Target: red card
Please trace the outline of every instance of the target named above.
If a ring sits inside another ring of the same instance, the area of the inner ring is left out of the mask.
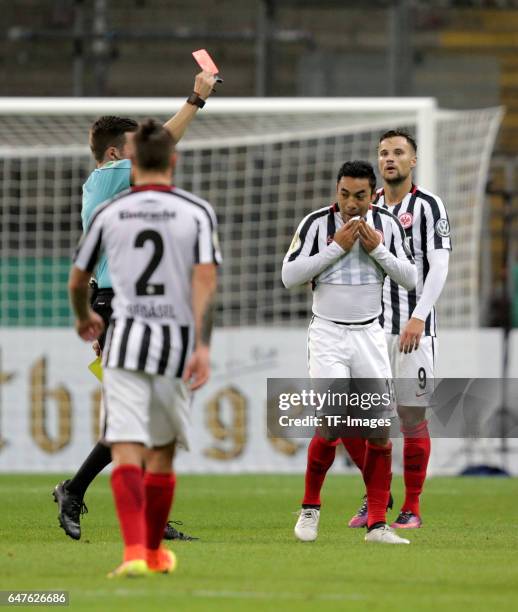
[[[201,69],[214,75],[218,74],[219,70],[218,68],[209,54],[206,49],[202,49],[191,52],[194,58],[200,67]]]

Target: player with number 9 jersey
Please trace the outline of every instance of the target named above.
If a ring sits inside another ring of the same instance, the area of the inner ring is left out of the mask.
[[[413,183],[413,172],[417,162],[417,144],[412,135],[400,128],[381,134],[378,149],[378,168],[383,180],[383,188],[377,192],[374,204],[394,214],[404,228],[406,241],[415,260],[418,277],[416,288],[408,291],[386,278],[383,289],[383,311],[379,322],[385,330],[395,384],[403,442],[403,473],[405,485],[405,496],[398,517],[390,526],[400,529],[412,529],[422,527],[420,497],[423,489],[431,450],[431,441],[426,418],[426,409],[433,401],[435,370],[437,355],[437,320],[435,306],[446,282],[452,241],[447,211],[440,197]],[[353,460],[362,469],[365,453],[364,446],[355,439],[346,439],[344,443]],[[349,527],[362,527],[366,524],[367,509],[365,501],[349,522]]]

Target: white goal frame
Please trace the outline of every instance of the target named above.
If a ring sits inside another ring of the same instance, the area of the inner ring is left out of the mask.
[[[436,123],[438,107],[435,98],[426,97],[388,98],[253,98],[249,97],[219,98],[212,96],[205,107],[201,112],[217,115],[235,115],[259,113],[264,114],[296,113],[315,114],[328,112],[345,114],[360,110],[365,113],[383,112],[410,113],[416,117],[416,138],[419,145],[419,163],[417,169],[418,181],[434,193],[436,188],[436,170],[435,155]],[[186,101],[182,98],[104,98],[36,97],[32,98],[16,97],[0,97],[0,115],[66,115],[141,114],[143,111],[150,114],[175,114]],[[191,141],[188,148],[192,148],[197,145]],[[241,140],[250,145],[250,140]],[[226,139],[224,143],[227,147],[229,143]]]

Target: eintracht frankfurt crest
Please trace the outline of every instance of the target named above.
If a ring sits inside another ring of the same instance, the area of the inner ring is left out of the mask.
[[[413,216],[410,212],[407,212],[403,213],[398,217],[401,224],[404,229],[409,229],[412,225],[413,220]]]

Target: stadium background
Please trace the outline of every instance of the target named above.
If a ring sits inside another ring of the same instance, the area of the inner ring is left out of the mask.
[[[73,471],[97,437],[98,385],[86,368],[92,352],[73,335],[65,283],[73,245],[80,234],[80,187],[92,166],[86,145],[88,125],[95,112],[73,113],[74,101],[60,115],[42,111],[52,105],[35,98],[40,96],[77,97],[186,97],[196,69],[189,52],[207,46],[220,65],[225,82],[215,97],[254,97],[256,109],[236,121],[236,112],[197,117],[182,147],[178,184],[210,199],[220,217],[222,245],[225,259],[215,342],[213,381],[195,398],[193,452],[179,459],[179,472],[301,471],[305,461],[304,442],[268,440],[265,422],[266,376],[302,376],[305,372],[305,328],[308,318],[307,293],[287,294],[280,285],[280,255],[287,247],[297,222],[311,208],[332,200],[334,174],[344,155],[372,157],[378,132],[397,123],[417,127],[416,117],[407,112],[383,111],[383,98],[432,97],[440,107],[460,113],[438,118],[435,147],[437,190],[459,204],[454,223],[454,257],[464,256],[441,303],[439,376],[500,377],[518,372],[518,301],[516,186],[518,111],[517,2],[405,1],[349,2],[246,1],[235,3],[174,2],[137,0],[22,1],[2,6],[0,49],[0,167],[2,178],[0,233],[0,471]],[[431,463],[432,473],[456,473],[471,463],[487,463],[518,471],[512,442],[473,439],[436,441]],[[381,109],[368,118],[361,109],[295,116],[289,109],[270,116],[259,111],[262,97],[377,98]],[[37,108],[22,115],[19,109],[5,110],[14,97],[31,97]],[[457,171],[465,161],[466,174],[456,183]],[[344,457],[334,469],[348,469]]]

